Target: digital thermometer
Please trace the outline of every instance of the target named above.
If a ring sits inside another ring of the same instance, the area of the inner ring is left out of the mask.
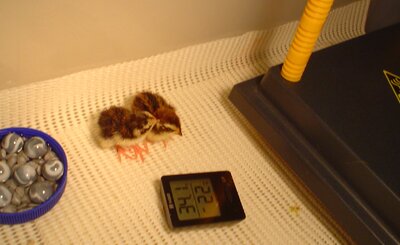
[[[161,193],[164,209],[168,223],[171,228],[200,224],[204,224],[225,221],[241,220],[245,218],[245,214],[230,172],[228,171],[221,171],[219,172],[211,172],[175,175],[162,176],[161,181]]]

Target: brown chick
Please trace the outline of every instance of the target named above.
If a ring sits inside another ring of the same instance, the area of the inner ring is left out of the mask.
[[[133,100],[132,105],[132,111],[146,111],[152,114],[158,120],[154,126],[147,135],[146,139],[152,142],[164,141],[168,140],[173,134],[182,135],[181,130],[181,126],[179,117],[177,115],[174,107],[167,103],[165,99],[158,94],[146,91],[136,94]]]
[[[98,141],[99,145],[103,148],[109,148],[115,146],[130,146],[138,143],[146,137],[156,123],[156,120],[154,116],[147,112],[138,111],[132,112],[126,108],[113,106],[102,111],[99,116],[97,121]]]

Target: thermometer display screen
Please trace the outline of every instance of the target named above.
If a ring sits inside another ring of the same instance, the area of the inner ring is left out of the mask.
[[[245,214],[242,206],[232,177],[230,171],[221,171],[217,172],[210,172],[186,174],[161,176],[161,192],[162,200],[168,223],[172,228],[199,224],[216,223],[214,222],[241,220],[245,218]]]
[[[170,183],[171,191],[179,220],[188,220],[202,218],[206,218],[213,217],[221,215],[218,200],[212,186],[212,183],[210,179],[190,179],[192,180],[171,181]]]

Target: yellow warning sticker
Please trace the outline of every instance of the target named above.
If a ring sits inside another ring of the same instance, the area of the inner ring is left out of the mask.
[[[386,78],[394,93],[399,103],[400,103],[400,76],[394,74],[388,71],[384,70],[383,71],[384,75],[385,73]]]

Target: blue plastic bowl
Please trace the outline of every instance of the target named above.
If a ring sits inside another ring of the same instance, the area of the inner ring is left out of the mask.
[[[24,211],[15,213],[0,213],[0,224],[18,224],[27,222],[35,219],[43,215],[55,206],[63,194],[65,189],[67,177],[67,171],[68,171],[66,154],[60,144],[53,138],[47,134],[43,132],[34,129],[28,128],[23,128],[17,127],[15,128],[8,128],[0,130],[0,140],[9,133],[14,133],[30,138],[34,136],[38,136],[44,139],[51,148],[56,154],[64,166],[64,172],[62,177],[57,182],[58,186],[54,194],[47,200],[41,204],[29,210]]]

